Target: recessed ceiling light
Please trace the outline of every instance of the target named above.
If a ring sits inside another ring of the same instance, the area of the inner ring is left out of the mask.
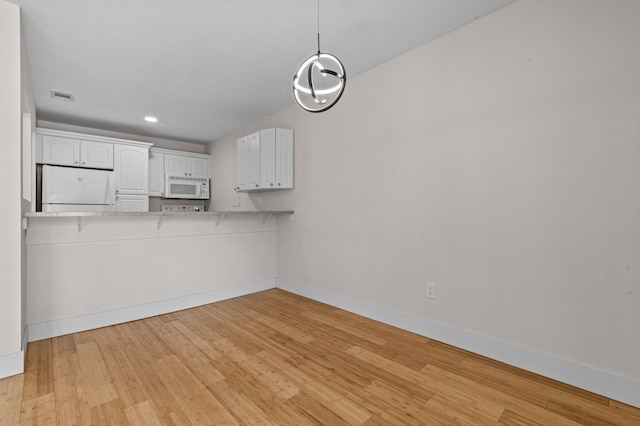
[[[155,117],[151,116],[146,116],[145,115],[144,120],[151,123],[155,123],[159,120]]]

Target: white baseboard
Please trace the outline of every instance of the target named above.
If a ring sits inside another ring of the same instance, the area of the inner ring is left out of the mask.
[[[276,282],[277,288],[302,296],[433,339],[531,372],[640,408],[640,381],[582,365],[504,341],[477,334],[442,323],[410,315],[375,304],[277,277]]]
[[[2,355],[0,357],[0,379],[20,374],[24,372],[24,363],[25,351],[19,351],[13,353]]]
[[[23,373],[25,364],[26,350],[28,342],[28,333],[26,327],[23,334],[23,339],[21,349],[20,351],[0,356],[0,379]]]
[[[248,283],[203,293],[149,303],[73,317],[31,324],[28,327],[28,333],[29,341],[35,341],[122,323],[142,319],[199,306],[274,288],[277,281],[273,278],[260,281]]]

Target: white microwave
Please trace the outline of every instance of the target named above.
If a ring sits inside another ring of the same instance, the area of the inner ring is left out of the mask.
[[[165,198],[184,199],[209,199],[209,179],[203,178],[198,178],[175,176],[165,176]]]

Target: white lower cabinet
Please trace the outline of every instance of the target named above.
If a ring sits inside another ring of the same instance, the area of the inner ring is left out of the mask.
[[[254,191],[284,189],[292,189],[294,182],[293,176],[294,148],[293,129],[272,128],[258,131],[238,139],[236,143],[236,153],[237,191]]]
[[[117,194],[116,199],[115,210],[118,212],[147,212],[149,209],[149,196],[143,195],[127,195]]]

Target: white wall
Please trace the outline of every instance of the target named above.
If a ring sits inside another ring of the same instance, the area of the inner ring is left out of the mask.
[[[0,167],[0,180],[3,184],[3,202],[0,211],[0,305],[0,378],[22,371],[21,361],[22,325],[22,306],[21,211],[22,207],[21,162],[21,45],[20,12],[18,7],[0,0],[0,55],[2,62],[0,69],[0,141],[2,149],[2,167]]]
[[[22,188],[22,213],[34,211],[36,202],[36,189],[35,176],[36,172],[35,161],[35,124],[37,119],[35,101],[31,81],[28,57],[23,31],[21,30],[21,131],[21,152],[22,160],[21,164]],[[26,234],[21,231],[21,322],[20,329],[24,332],[27,326],[26,318],[27,304],[27,266],[28,260],[27,255]],[[23,335],[22,339],[23,345],[22,350],[26,355],[26,335]]]
[[[279,126],[295,128],[295,190],[261,194],[261,207],[296,210],[292,222],[281,221],[278,230],[278,276],[293,282],[442,324],[517,347],[640,382],[640,308],[640,73],[637,43],[640,38],[640,2],[633,0],[523,0],[348,81],[344,96],[334,108],[322,114],[308,114],[294,106],[216,142],[209,149],[215,156],[212,203],[216,209],[227,209],[233,197],[233,169],[221,165],[233,161],[235,137],[258,128]],[[437,300],[425,299],[425,281],[437,283]]]

